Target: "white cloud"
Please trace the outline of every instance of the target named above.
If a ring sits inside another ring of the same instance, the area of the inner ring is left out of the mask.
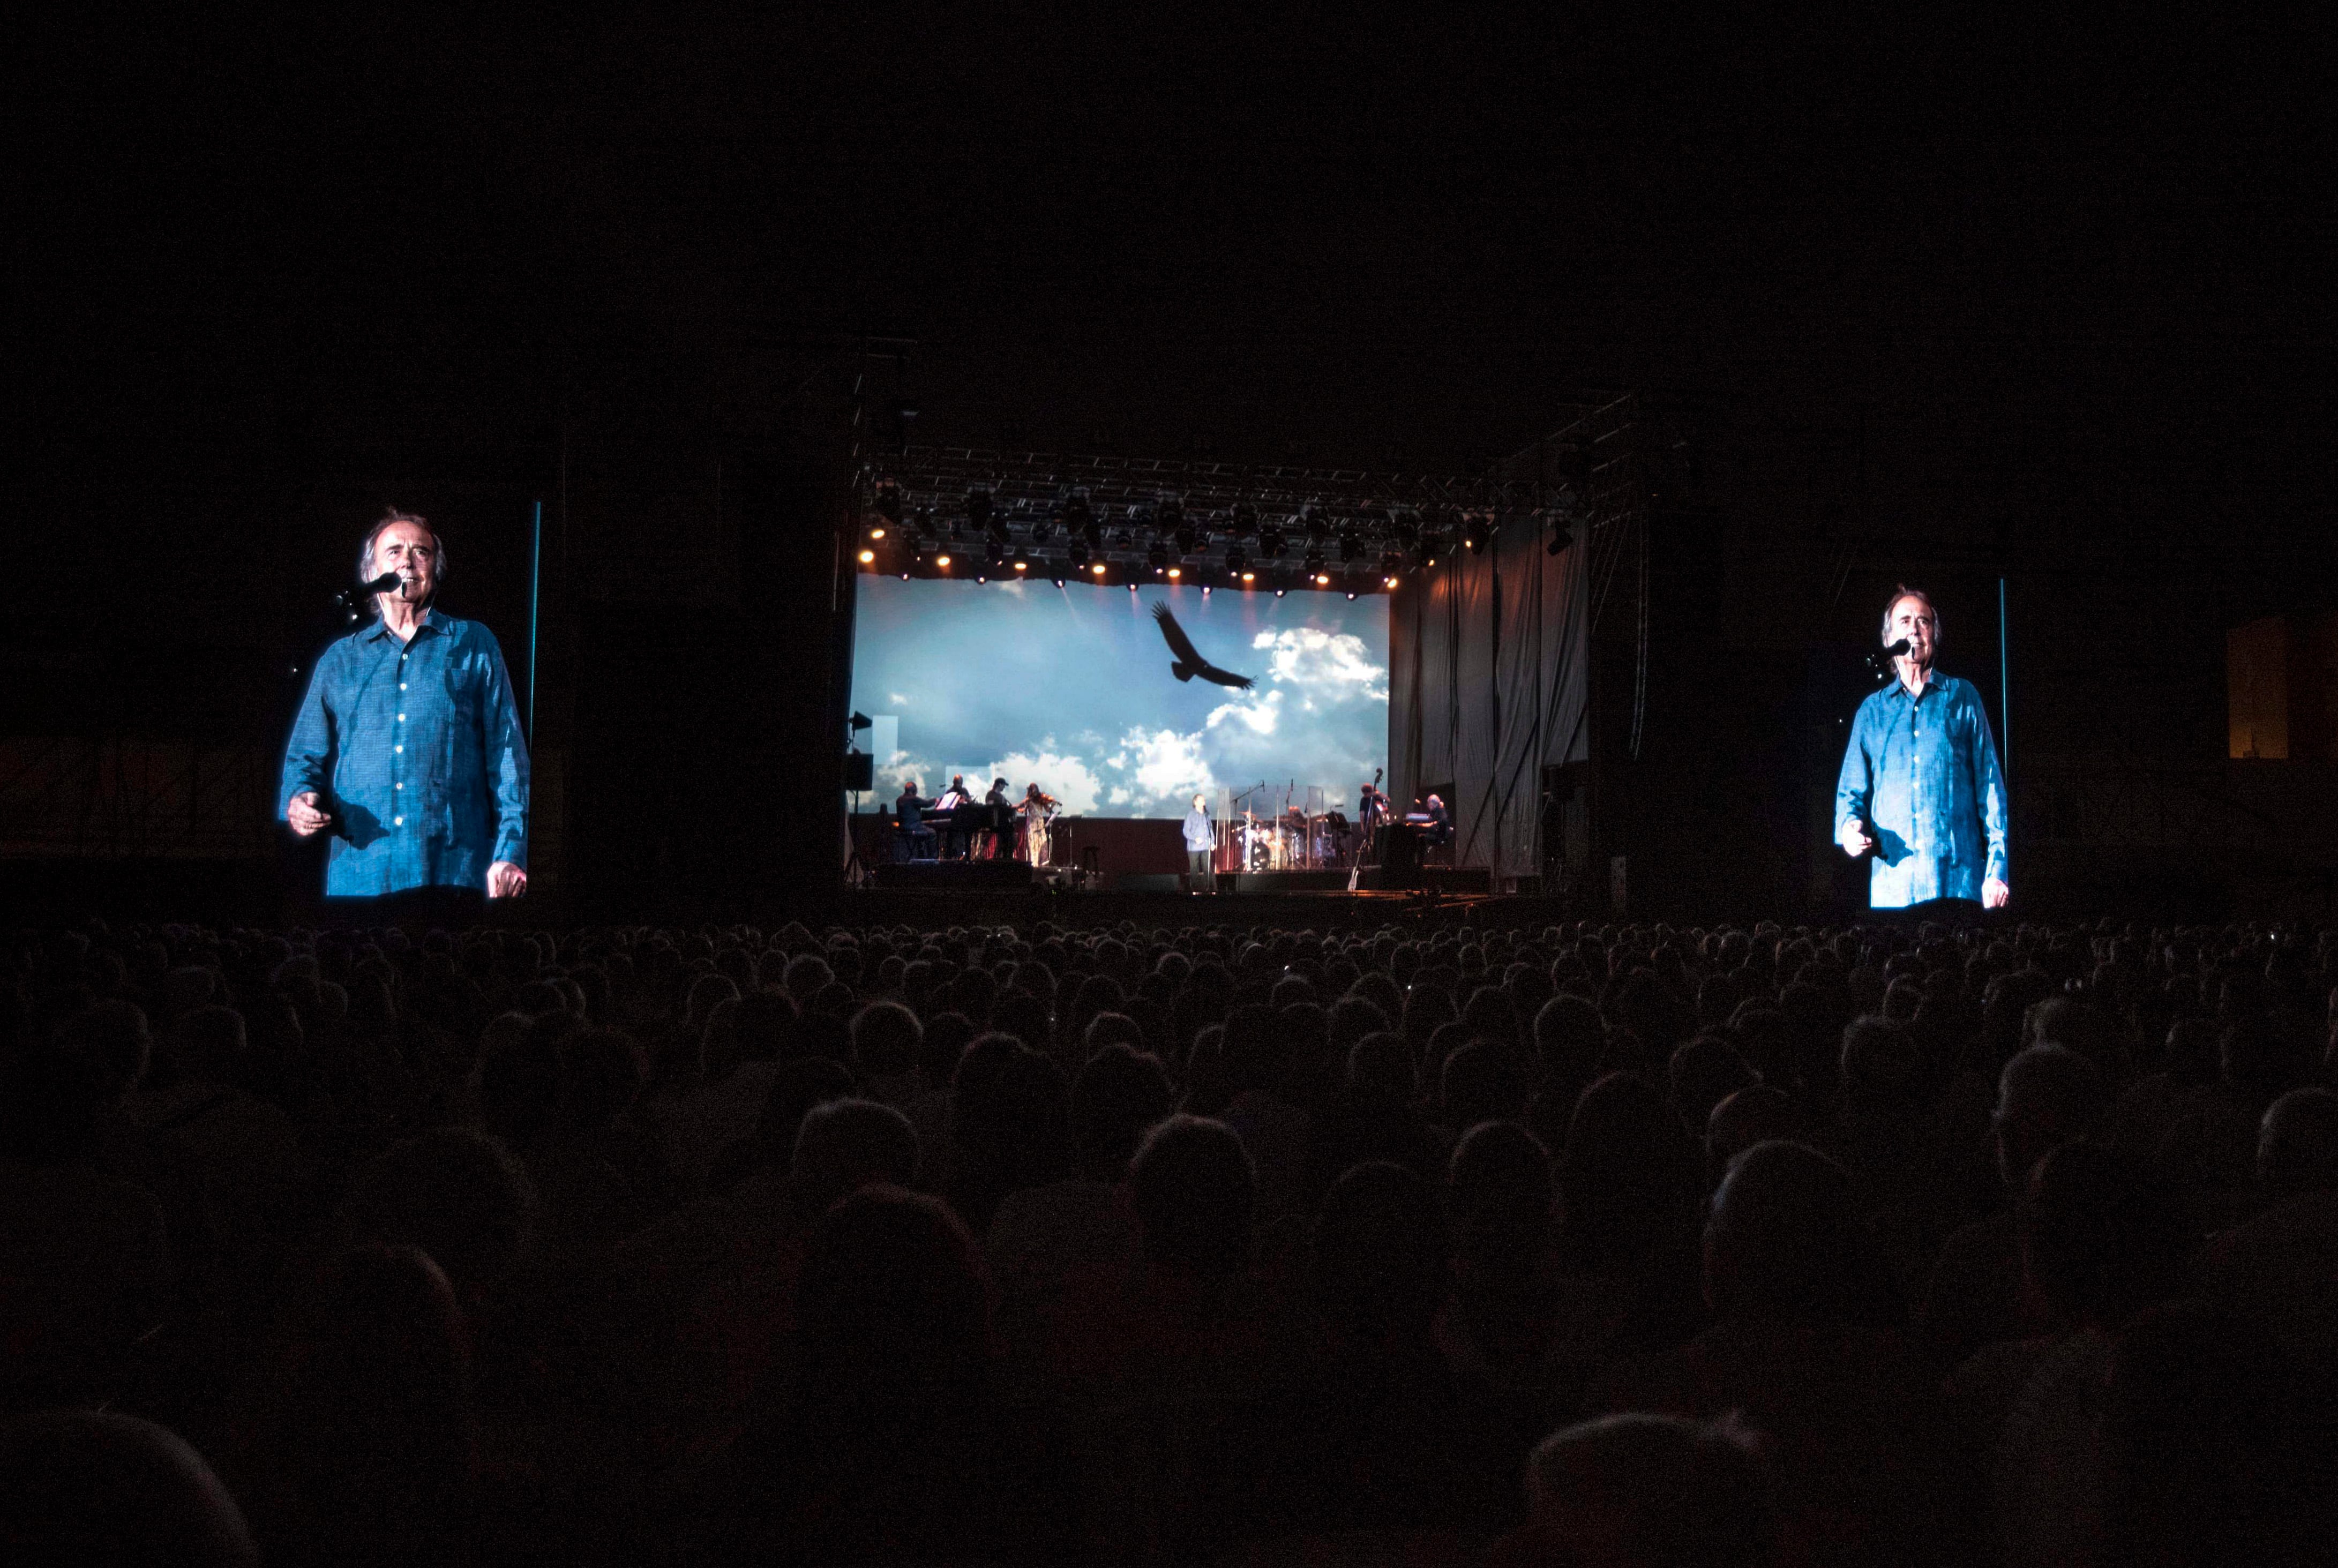
[[[889,694],[889,700],[894,706],[907,706],[910,704],[912,700],[909,696],[899,692],[893,692]]]
[[[1297,686],[1310,696],[1321,696],[1331,701],[1351,697],[1387,701],[1387,668],[1371,662],[1364,640],[1352,634],[1330,632],[1312,627],[1260,632],[1252,646],[1270,651],[1268,679],[1277,683]]]
[[[1214,730],[1229,720],[1244,724],[1254,735],[1271,735],[1276,731],[1283,693],[1277,691],[1259,692],[1254,691],[1219,705],[1206,719],[1204,727]]]
[[[1206,792],[1216,788],[1210,766],[1204,754],[1201,731],[1186,734],[1164,728],[1152,732],[1132,728],[1123,739],[1124,749],[1135,757],[1134,779],[1143,794],[1155,798],[1180,798],[1199,790]]]

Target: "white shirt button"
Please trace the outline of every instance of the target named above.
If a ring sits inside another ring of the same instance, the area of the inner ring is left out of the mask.
[[[398,722],[405,722],[407,719],[407,715],[401,711],[398,716]]]
[[[394,783],[394,789],[402,791],[403,786],[402,782]]]
[[[402,744],[398,744],[394,747],[394,752],[402,753],[403,750]]]
[[[394,818],[393,826],[402,826],[403,822],[402,815]]]
[[[399,690],[402,691],[407,690],[407,683],[402,681],[399,684]]]

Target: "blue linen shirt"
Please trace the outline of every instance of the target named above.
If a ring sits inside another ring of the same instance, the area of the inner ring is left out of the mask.
[[[1184,818],[1183,826],[1184,841],[1189,854],[1211,850],[1214,845],[1214,838],[1210,820],[1203,809],[1197,808],[1189,810]]]
[[[1899,907],[1939,898],[1980,899],[1983,879],[2007,880],[2007,797],[1989,723],[1974,686],[1962,680],[1930,671],[1921,693],[1912,695],[1898,679],[1868,697],[1858,710],[1839,778],[1835,814],[1837,839],[1848,822],[1862,821],[1876,844],[1871,868],[1871,906]]]
[[[313,789],[333,818],[327,878],[329,897],[378,896],[430,885],[485,889],[488,866],[500,860],[526,868],[529,759],[500,644],[486,626],[430,609],[406,643],[378,621],[330,644],[315,669],[286,751],[278,811],[280,818],[297,793]]]

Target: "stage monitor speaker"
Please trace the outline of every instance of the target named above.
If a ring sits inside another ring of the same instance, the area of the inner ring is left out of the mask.
[[[843,788],[848,792],[868,791],[874,789],[874,759],[872,754],[860,752],[848,752],[844,758]]]

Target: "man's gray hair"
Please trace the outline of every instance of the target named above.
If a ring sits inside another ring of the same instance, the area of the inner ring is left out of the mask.
[[[1940,612],[1930,595],[1923,590],[1901,583],[1887,601],[1881,618],[1881,640],[1887,644],[1891,641],[1891,625],[1893,612],[1901,601],[1911,598],[1920,600],[1931,613],[1933,623],[1933,641],[1936,645],[1943,639],[1943,626]]]
[[[434,590],[444,583],[447,570],[447,548],[443,538],[425,517],[391,507],[369,530],[362,544],[358,564],[359,582],[371,582],[378,573],[375,564],[375,552],[378,537],[391,525],[408,524],[422,527],[430,533],[434,547]]]

